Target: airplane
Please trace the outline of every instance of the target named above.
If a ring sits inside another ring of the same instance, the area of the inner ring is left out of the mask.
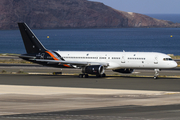
[[[159,71],[162,69],[176,68],[177,64],[171,57],[165,54],[156,52],[124,52],[126,51],[120,52],[109,52],[77,51],[54,51],[46,49],[35,35],[31,30],[26,23],[22,22],[23,23],[18,23],[19,28],[24,44],[27,53],[19,56],[22,59],[43,65],[48,66],[62,68],[71,68],[82,69],[82,73],[78,75],[81,78],[88,78],[90,74],[95,75],[98,77],[106,77],[105,70],[111,70],[115,72],[124,73],[131,73],[136,69],[154,69],[155,73],[154,75],[154,79],[157,79],[159,75]]]

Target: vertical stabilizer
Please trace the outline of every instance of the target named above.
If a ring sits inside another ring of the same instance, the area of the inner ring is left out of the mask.
[[[27,25],[26,23],[18,23],[18,24],[21,34],[26,50],[28,54],[31,54],[45,52],[46,50],[46,49],[38,39]]]

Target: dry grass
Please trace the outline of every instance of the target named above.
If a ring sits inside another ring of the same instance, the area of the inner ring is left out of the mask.
[[[9,60],[0,60],[0,63],[9,64],[33,64],[33,63],[28,61],[22,60],[17,60],[11,59]]]

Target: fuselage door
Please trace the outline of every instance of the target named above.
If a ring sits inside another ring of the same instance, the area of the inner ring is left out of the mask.
[[[158,57],[156,56],[155,55],[154,64],[158,64]]]
[[[123,55],[121,61],[121,63],[125,63],[125,55]]]

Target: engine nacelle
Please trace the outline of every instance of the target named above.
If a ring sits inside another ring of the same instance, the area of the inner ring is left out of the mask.
[[[132,73],[134,70],[135,69],[117,69],[112,71],[122,73],[128,74]]]
[[[91,74],[100,75],[104,73],[104,67],[100,65],[90,65],[92,66],[87,66],[83,69],[82,70],[83,73]]]

